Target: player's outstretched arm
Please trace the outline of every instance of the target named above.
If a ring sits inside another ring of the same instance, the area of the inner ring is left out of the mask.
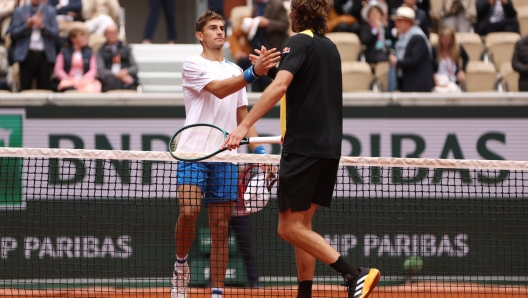
[[[244,71],[241,75],[223,80],[214,80],[205,86],[204,89],[221,99],[240,90],[249,84],[250,84],[256,80],[262,75],[266,74],[269,69],[276,66],[280,59],[280,52],[277,52],[276,49],[267,50],[264,48],[261,52],[263,53],[255,64]]]
[[[247,134],[250,129],[258,119],[259,119],[277,103],[285,93],[293,78],[293,74],[285,70],[278,71],[278,73],[276,78],[265,90],[261,97],[256,104],[242,121],[236,129],[229,133],[229,134],[220,147],[222,148],[226,147],[230,150],[240,147],[240,142]]]
[[[237,109],[237,125],[239,125],[248,114],[249,113],[247,107],[248,106],[242,106]],[[253,124],[249,129],[245,137],[249,138],[252,137],[258,137],[258,135],[257,131],[254,126]],[[258,148],[259,144],[251,143],[252,144],[248,144],[248,145],[253,152],[257,146]]]

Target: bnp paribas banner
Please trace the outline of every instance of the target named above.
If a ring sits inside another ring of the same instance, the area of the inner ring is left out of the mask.
[[[0,159],[0,282],[7,288],[31,278],[43,283],[60,285],[81,280],[87,284],[104,284],[167,285],[174,261],[174,226],[178,213],[173,163],[130,163],[126,168],[113,163],[103,166],[85,161]],[[526,280],[527,256],[526,228],[528,224],[526,190],[519,182],[527,179],[512,171],[456,172],[463,178],[452,181],[433,170],[416,169],[400,172],[399,180],[380,184],[370,168],[342,167],[332,207],[320,211],[314,220],[313,228],[346,257],[357,263],[379,267],[386,278],[403,276],[403,262],[412,255],[423,257],[423,269],[417,274],[425,276],[443,276],[474,277],[477,281]],[[446,117],[426,118],[406,117],[348,117],[343,120],[344,133],[342,147],[342,155],[425,158],[485,159],[528,160],[528,118],[486,117],[450,118],[446,112]],[[74,117],[77,110],[53,111],[53,115],[28,109],[0,109],[0,146],[27,147],[164,151],[172,134],[184,124],[184,117],[134,117],[126,106],[112,109],[116,114]],[[276,235],[278,214],[274,197],[266,209],[252,215],[252,243],[261,282],[296,282],[293,249]],[[204,285],[210,274],[209,256],[211,239],[207,227],[207,208],[202,208],[195,239],[191,252],[192,284]],[[230,261],[227,276],[227,284],[242,285],[248,282],[241,253],[234,236],[230,235]],[[277,135],[280,131],[278,118],[268,117],[257,121],[256,128],[261,135]],[[324,266],[317,264],[318,281],[333,281],[334,274]],[[280,146],[265,145],[269,153],[279,154]]]

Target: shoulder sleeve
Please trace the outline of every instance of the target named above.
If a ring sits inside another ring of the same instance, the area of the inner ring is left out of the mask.
[[[199,93],[204,87],[212,81],[219,79],[214,75],[203,65],[191,60],[186,60],[183,65],[182,70],[182,83],[183,87],[191,89]]]
[[[248,102],[246,88],[242,88],[241,90],[237,92],[238,99],[237,100],[237,108],[240,107],[244,106],[248,106]]]
[[[298,70],[301,69],[307,58],[307,55],[312,52],[313,42],[311,37],[307,35],[303,34],[298,34],[289,38],[284,42],[284,46],[282,52],[281,61],[279,66],[279,70],[286,70],[290,72],[295,76]]]

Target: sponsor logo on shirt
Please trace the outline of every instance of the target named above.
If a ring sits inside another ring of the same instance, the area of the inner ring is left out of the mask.
[[[199,78],[203,77],[206,73],[206,71],[205,71],[201,73],[200,73],[198,77]]]

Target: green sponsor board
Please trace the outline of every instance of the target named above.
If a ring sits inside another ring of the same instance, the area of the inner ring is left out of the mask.
[[[210,278],[211,274],[211,268],[210,261],[209,257],[202,256],[197,255],[193,259],[189,261],[190,271],[191,269],[191,277],[190,286],[205,286]],[[225,284],[229,286],[243,286],[247,285],[248,279],[246,275],[244,265],[243,258],[238,255],[230,255],[225,277]]]
[[[0,158],[0,209],[19,208],[24,207],[22,168],[22,158]],[[23,133],[23,115],[9,114],[0,114],[0,147],[22,147]]]
[[[387,276],[403,276],[403,262],[410,256],[419,254],[423,259],[423,270],[419,273],[428,276],[525,276],[528,267],[527,232],[528,220],[525,215],[528,205],[528,199],[468,199],[446,200],[412,198],[370,199],[342,198],[334,200],[331,208],[321,208],[314,219],[313,228],[353,263],[377,267]],[[163,278],[169,283],[174,263],[174,227],[178,214],[178,208],[174,199],[154,200],[109,200],[76,198],[75,202],[46,200],[30,201],[26,209],[16,211],[0,210],[0,271],[5,279],[43,279],[42,271],[48,279],[78,278],[120,280],[124,278]],[[295,260],[292,246],[278,237],[276,202],[273,198],[268,207],[252,215],[252,240],[260,277],[280,281],[296,276]],[[189,255],[194,285],[203,285],[208,275],[209,244],[205,241],[207,224],[207,208],[203,208],[197,223],[197,234]],[[247,284],[240,255],[232,245],[228,275],[230,284]],[[316,276],[335,280],[336,273],[318,261],[316,268]],[[142,286],[161,285],[145,281]]]

